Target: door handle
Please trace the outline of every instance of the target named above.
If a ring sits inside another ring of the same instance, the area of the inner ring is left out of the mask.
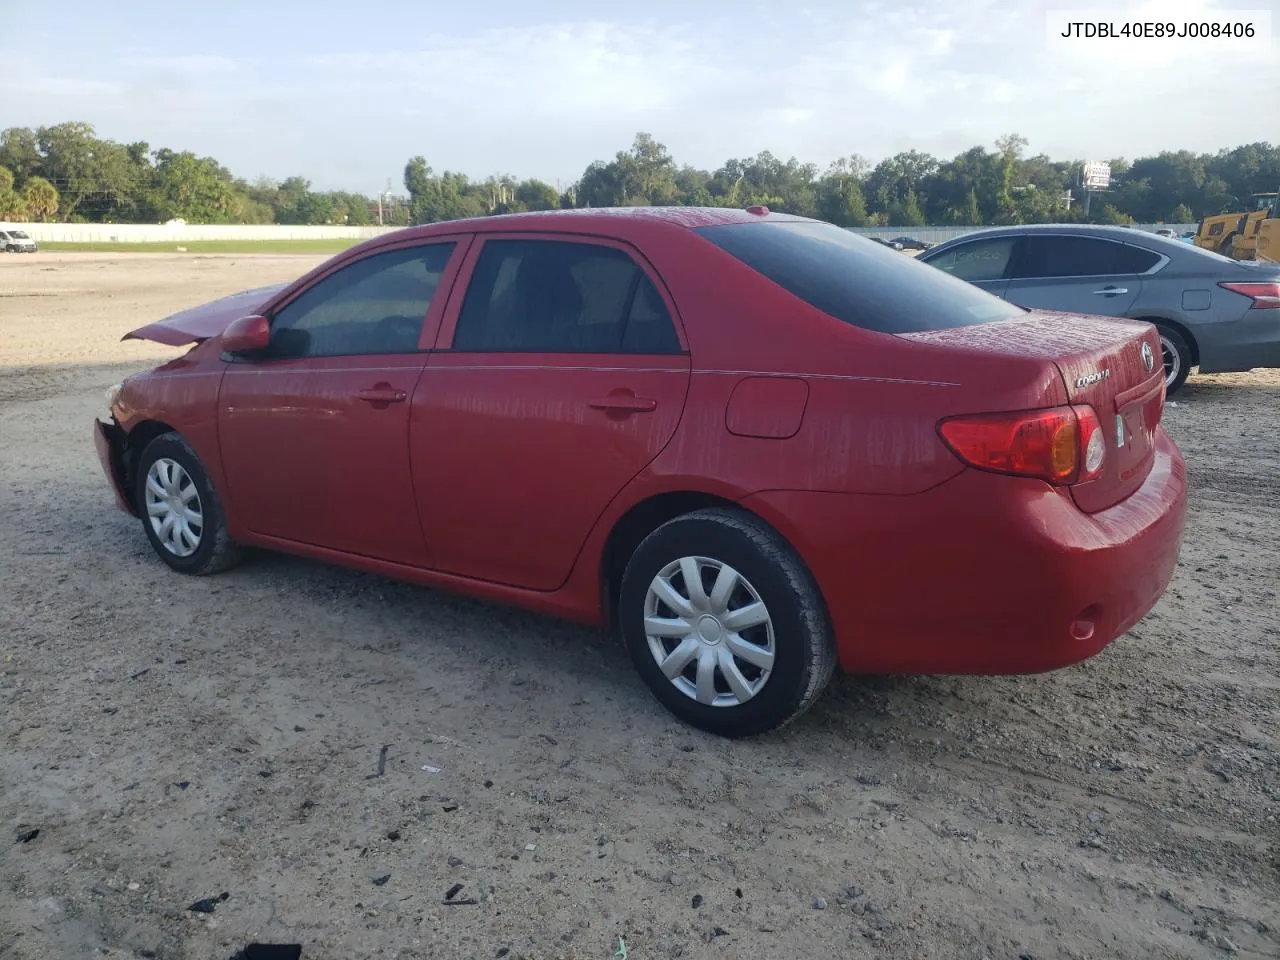
[[[588,404],[592,408],[614,413],[628,413],[649,412],[655,410],[658,402],[654,399],[638,397],[626,394],[617,394],[590,400]]]
[[[1112,286],[1093,291],[1093,294],[1098,295],[1105,295],[1109,296],[1122,294],[1126,294],[1129,292],[1127,288],[1116,287]]]
[[[359,390],[355,395],[357,399],[366,402],[376,405],[384,405],[401,402],[407,400],[407,392],[394,389],[387,385],[379,385],[372,388]]]

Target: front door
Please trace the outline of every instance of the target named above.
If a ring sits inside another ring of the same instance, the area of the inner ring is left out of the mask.
[[[509,234],[477,241],[459,278],[467,293],[452,298],[441,328],[440,349],[433,353],[412,404],[411,461],[432,566],[454,574],[533,589],[552,590],[564,584],[588,535],[607,505],[667,445],[681,417],[690,378],[690,361],[678,330],[675,308],[656,273],[632,248],[596,238]]]
[[[1022,252],[1011,268],[1006,298],[1023,307],[1057,311],[1118,317],[1125,316],[1141,291],[1144,273],[1160,261],[1159,255],[1136,246],[1094,237],[1064,234],[1034,235],[1025,238]]]
[[[327,274],[271,314],[271,346],[262,358],[230,364],[222,381],[218,410],[220,443],[229,489],[243,523],[255,534],[406,564],[425,565],[426,556],[409,466],[409,403],[424,367],[451,280],[463,256],[465,243],[450,241],[401,247],[368,255]]]

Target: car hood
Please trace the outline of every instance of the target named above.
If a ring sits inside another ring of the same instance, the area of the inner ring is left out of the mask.
[[[272,297],[287,286],[289,281],[242,291],[177,313],[129,332],[122,339],[134,339],[149,340],[172,346],[196,343],[218,336],[236,319],[257,313]]]

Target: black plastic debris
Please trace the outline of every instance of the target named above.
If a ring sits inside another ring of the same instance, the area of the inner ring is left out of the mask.
[[[386,839],[393,842],[401,840],[401,832],[398,830],[391,830],[386,835]]]
[[[463,884],[459,883],[454,885],[446,892],[445,897],[446,900],[453,900],[460,891],[464,888]]]
[[[376,772],[367,776],[366,779],[374,779],[385,775],[387,756],[390,745],[383,745],[379,751]]]
[[[130,679],[135,680],[140,678],[150,672],[150,668],[145,668],[131,675]]]
[[[16,844],[23,844],[32,842],[39,836],[40,832],[38,827],[18,833],[15,839]]]
[[[229,899],[229,892],[224,892],[215,897],[198,900],[188,907],[188,911],[207,914],[212,914],[218,903],[224,902]]]
[[[458,804],[451,804],[442,806],[442,811],[448,813],[455,812],[458,808]]]
[[[389,873],[373,879],[373,885],[382,886],[389,882],[391,875]]]
[[[691,903],[693,909],[697,909],[701,907],[704,901],[703,895],[697,894],[693,896]]]
[[[234,955],[230,960],[300,960],[302,949],[300,944],[271,944],[251,943],[242,950]]]
[[[190,781],[181,781],[172,784],[175,788],[185,791],[190,785]]]

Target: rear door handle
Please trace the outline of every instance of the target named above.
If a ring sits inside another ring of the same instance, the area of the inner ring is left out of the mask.
[[[1113,287],[1106,287],[1092,292],[1096,295],[1113,295],[1126,294],[1129,292],[1127,288]]]
[[[657,408],[657,400],[624,394],[620,394],[591,399],[588,404],[592,408],[617,413],[627,413],[650,412]]]
[[[355,396],[359,400],[376,405],[384,405],[401,402],[407,400],[407,392],[394,389],[387,385],[379,385],[372,388],[359,390]]]

